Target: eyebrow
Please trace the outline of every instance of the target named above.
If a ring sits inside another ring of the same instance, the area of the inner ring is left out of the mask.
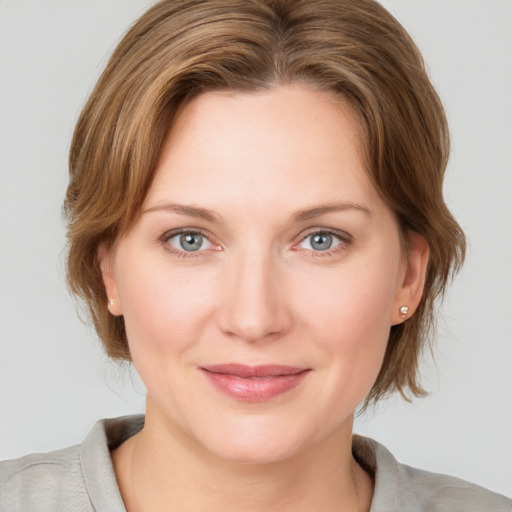
[[[351,210],[359,211],[371,218],[373,214],[369,208],[355,203],[347,202],[316,206],[298,211],[291,215],[290,222],[295,223],[301,222],[330,213]],[[182,215],[201,219],[209,222],[216,223],[221,222],[221,217],[211,210],[195,206],[170,203],[158,204],[143,211],[143,214],[159,211],[170,211]]]
[[[365,214],[372,219],[373,215],[370,209],[365,206],[349,202],[345,202],[343,203],[337,203],[322,205],[298,211],[291,216],[291,222],[299,222],[312,219],[329,213],[351,210],[359,211]]]
[[[188,205],[169,203],[158,204],[143,211],[143,214],[159,211],[170,211],[182,215],[201,219],[210,222],[220,222],[221,220],[219,215],[212,211],[204,208]]]

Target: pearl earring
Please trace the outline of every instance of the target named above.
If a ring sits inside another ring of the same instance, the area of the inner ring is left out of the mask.
[[[114,299],[110,298],[108,302],[109,307],[112,307],[115,303]]]
[[[401,306],[399,310],[400,315],[402,318],[406,318],[408,314],[409,310],[408,306]]]

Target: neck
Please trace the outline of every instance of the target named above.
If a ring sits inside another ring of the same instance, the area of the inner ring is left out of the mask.
[[[173,425],[162,421],[158,414],[148,408],[144,429],[124,443],[113,453],[114,467],[124,501],[128,512],[144,510],[261,511],[274,512],[317,510],[350,511],[368,510],[372,492],[370,479],[356,463],[351,455],[351,437],[352,419],[345,425],[326,439],[310,446],[286,460],[263,464],[243,464],[223,459],[210,453]]]

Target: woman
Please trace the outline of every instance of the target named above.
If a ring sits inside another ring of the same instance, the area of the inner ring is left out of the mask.
[[[442,201],[442,182],[449,142],[443,110],[412,41],[394,19],[376,3],[327,1],[311,2],[160,2],[142,17],[120,43],[78,120],[70,156],[71,178],[66,200],[69,223],[69,280],[72,290],[85,300],[109,356],[132,361],[148,390],[146,416],[100,422],[80,447],[5,463],[1,473],[5,510],[263,510],[510,510],[510,500],[461,481],[401,466],[384,448],[372,440],[351,437],[354,412],[360,401],[370,405],[392,391],[419,396],[418,359],[433,318],[434,302],[464,257],[464,235]]]

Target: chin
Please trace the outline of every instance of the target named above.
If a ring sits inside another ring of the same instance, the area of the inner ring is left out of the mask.
[[[209,431],[202,439],[198,439],[205,449],[213,455],[226,461],[239,464],[270,464],[282,462],[291,459],[307,448],[312,442],[312,434],[303,426],[286,424],[282,421],[267,421],[263,420],[257,421],[256,418],[250,416],[246,421],[239,421],[234,424],[223,426],[215,432]]]
[[[293,458],[300,450],[300,446],[288,446],[273,440],[248,443],[241,443],[225,440],[223,445],[212,446],[210,450],[211,453],[221,459],[236,464],[257,465],[276,464]]]

